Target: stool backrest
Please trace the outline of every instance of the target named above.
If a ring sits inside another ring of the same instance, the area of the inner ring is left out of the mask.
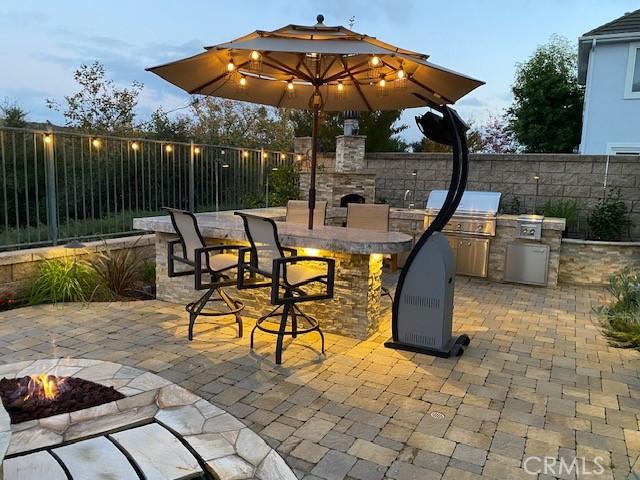
[[[195,249],[205,247],[204,240],[198,227],[197,220],[194,214],[190,212],[182,210],[169,208],[164,208],[169,213],[174,228],[180,240],[182,247],[184,257],[191,262],[195,261]]]
[[[243,220],[246,235],[251,247],[251,255],[252,261],[262,274],[266,276],[271,276],[273,268],[273,259],[284,257],[284,252],[278,238],[277,227],[274,221],[269,218],[237,212],[236,212]]]
[[[308,205],[308,201],[304,200],[289,200],[287,204],[286,222],[301,224],[308,224],[309,213]],[[327,201],[316,201],[314,211],[314,225],[324,225],[325,221],[327,205]]]
[[[385,232],[389,231],[390,206],[386,204],[367,204],[349,203],[347,206],[347,219],[346,224],[347,228],[355,228]]]

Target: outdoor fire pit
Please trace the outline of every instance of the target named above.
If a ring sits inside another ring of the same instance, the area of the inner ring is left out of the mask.
[[[295,480],[295,476],[280,456],[257,435],[234,417],[183,388],[154,374],[111,362],[81,359],[48,359],[22,362],[0,366],[0,394],[4,408],[0,408],[0,479],[9,480],[95,478],[137,479],[146,478],[181,479],[226,479]]]
[[[96,406],[126,397],[112,387],[108,387],[79,378],[50,375],[43,372],[37,375],[31,375],[15,379],[1,378],[0,383],[0,398],[13,424],[79,410]]]

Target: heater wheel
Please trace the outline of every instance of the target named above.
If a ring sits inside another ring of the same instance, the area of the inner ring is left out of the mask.
[[[455,343],[459,345],[466,346],[470,344],[470,339],[468,335],[464,334],[462,334],[456,339]]]

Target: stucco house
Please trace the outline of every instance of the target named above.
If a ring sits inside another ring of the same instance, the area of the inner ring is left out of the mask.
[[[636,10],[585,33],[579,40],[578,75],[579,83],[586,86],[583,115],[583,121],[580,154],[640,154],[640,10]]]

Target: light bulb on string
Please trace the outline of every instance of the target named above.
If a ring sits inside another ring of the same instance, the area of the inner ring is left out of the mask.
[[[386,79],[382,75],[376,85],[376,93],[380,96],[386,96],[388,95],[388,91]]]
[[[287,88],[287,96],[290,98],[295,98],[296,96],[295,86],[292,80],[288,80],[286,88]]]
[[[382,61],[381,58],[376,55],[375,55],[371,57],[370,57],[368,62],[369,66],[368,74],[370,78],[377,78],[380,74],[380,69],[382,65]]]
[[[338,81],[338,82],[335,88],[335,97],[338,99],[343,99],[345,95],[345,86],[342,81]]]
[[[401,89],[405,89],[407,85],[407,75],[403,67],[401,66],[399,70],[396,73],[396,78],[394,84],[395,87]]]
[[[257,51],[255,50],[250,53],[250,69],[254,71],[261,71],[262,69],[262,55]]]
[[[238,88],[241,92],[242,91],[246,90],[248,82],[246,76],[242,75],[239,80],[238,83]]]

